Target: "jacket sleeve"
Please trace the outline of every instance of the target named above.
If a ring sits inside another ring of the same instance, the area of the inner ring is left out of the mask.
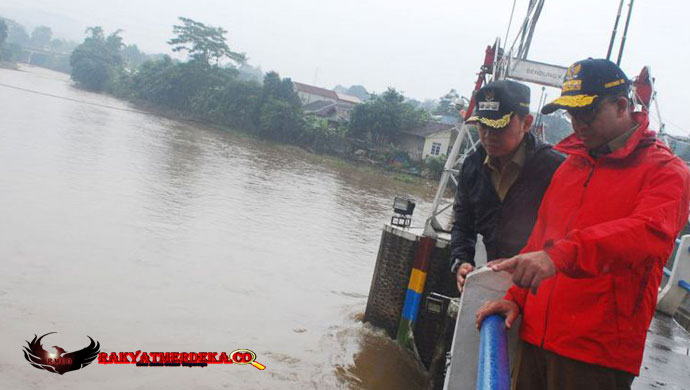
[[[529,289],[525,288],[521,288],[516,285],[512,285],[507,291],[504,297],[504,299],[512,301],[517,304],[520,309],[521,314],[522,313]]]
[[[461,262],[467,262],[474,266],[475,247],[477,235],[475,228],[473,207],[471,203],[466,189],[467,187],[465,182],[462,178],[464,173],[465,165],[463,164],[453,207],[454,215],[454,220],[451,232],[451,255],[449,267],[452,267],[453,259],[460,259]]]
[[[635,268],[649,261],[665,260],[670,254],[675,238],[687,221],[689,208],[690,175],[684,163],[678,159],[674,159],[657,169],[649,171],[644,185],[639,194],[633,211],[630,216],[587,227],[570,231],[565,238],[558,240],[550,247],[545,249],[554,263],[557,270],[572,278],[581,278],[592,277],[605,273]]]

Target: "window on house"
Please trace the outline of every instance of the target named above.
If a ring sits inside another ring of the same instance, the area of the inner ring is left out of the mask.
[[[441,143],[433,142],[431,148],[431,150],[430,154],[438,156],[440,153]]]

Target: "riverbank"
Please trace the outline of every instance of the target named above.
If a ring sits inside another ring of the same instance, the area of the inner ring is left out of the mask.
[[[10,62],[0,61],[0,68],[3,69],[16,70],[20,70],[20,69],[17,63]]]
[[[398,182],[434,189],[438,183],[437,179],[426,178],[420,175],[413,175],[397,169],[391,165],[387,165],[383,162],[373,163],[368,159],[357,159],[355,155],[342,154],[320,153],[302,145],[296,145],[265,138],[254,132],[224,125],[196,115],[175,110],[140,99],[127,99],[123,99],[133,105],[136,109],[173,120],[189,122],[200,125],[234,133],[239,136],[261,141],[291,149],[298,149],[306,153],[308,158],[313,162],[339,168],[347,167],[361,174],[376,174]],[[119,99],[124,98],[101,91],[101,94]],[[75,89],[79,87],[74,85]]]
[[[177,121],[191,123],[197,126],[209,127],[220,131],[231,132],[238,137],[254,140],[281,147],[287,150],[299,150],[311,162],[335,168],[341,171],[350,170],[354,176],[362,175],[375,176],[401,184],[401,191],[408,193],[414,192],[411,187],[421,188],[424,193],[429,193],[435,191],[437,180],[407,173],[383,161],[377,161],[351,153],[337,153],[319,152],[303,145],[287,143],[264,137],[259,133],[225,125],[203,117],[199,115],[172,109],[146,100],[122,97],[111,93],[86,91],[126,102],[134,110]],[[29,71],[33,68],[44,69],[51,72],[57,71],[46,68],[23,64],[14,66],[5,68],[16,71]],[[69,80],[65,80],[71,87],[81,91],[82,89]],[[58,72],[63,78],[64,73]]]

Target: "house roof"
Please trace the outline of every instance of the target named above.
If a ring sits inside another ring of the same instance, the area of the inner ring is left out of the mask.
[[[357,104],[361,103],[361,101],[358,97],[338,92],[336,92],[336,94],[338,98],[338,100],[343,101],[348,103]]]
[[[401,131],[402,133],[410,135],[417,136],[425,138],[433,134],[449,130],[456,127],[452,125],[435,122],[426,122],[425,124],[417,128],[406,130]]]
[[[293,82],[293,85],[296,91],[297,91],[309,94],[316,95],[331,99],[337,100],[339,99],[337,93],[334,91],[322,88],[301,83],[297,82]]]

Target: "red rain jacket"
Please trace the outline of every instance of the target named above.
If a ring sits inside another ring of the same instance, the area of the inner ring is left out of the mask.
[[[596,160],[589,155],[583,143],[572,134],[555,147],[569,156],[555,173],[541,205],[535,227],[522,253],[545,250],[555,263],[556,275],[543,281],[536,295],[513,285],[505,296],[520,306],[523,317],[520,335],[524,341],[566,357],[639,375],[647,332],[654,312],[664,265],[671,254],[676,236],[688,220],[690,177],[686,164],[678,158],[648,130],[648,117],[642,114],[633,114],[640,127],[631,136],[625,146]]]

